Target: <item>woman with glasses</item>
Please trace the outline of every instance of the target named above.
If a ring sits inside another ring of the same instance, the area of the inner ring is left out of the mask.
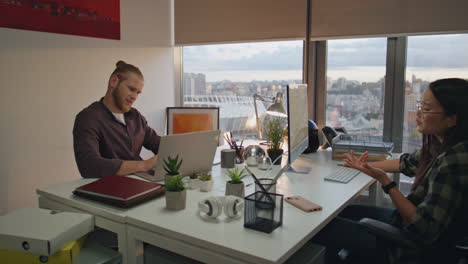
[[[381,256],[376,255],[376,237],[359,228],[355,221],[365,218],[370,218],[385,222],[404,230],[411,239],[427,248],[434,248],[433,254],[413,255],[418,260],[435,263],[452,263],[450,251],[457,240],[468,234],[468,81],[456,78],[438,80],[430,83],[417,106],[417,131],[423,134],[423,143],[421,149],[411,154],[404,154],[398,159],[367,163],[367,152],[358,158],[352,152],[345,155],[345,166],[352,167],[365,173],[380,182],[385,193],[389,195],[396,209],[356,205],[345,208],[342,213],[318,234],[313,240],[326,246],[333,258],[334,250],[345,248],[349,249],[351,259],[354,257],[367,258],[371,263]],[[388,176],[387,172],[400,172],[415,178],[410,194],[406,197],[398,190],[395,182]],[[410,253],[392,248],[390,256],[402,258]]]

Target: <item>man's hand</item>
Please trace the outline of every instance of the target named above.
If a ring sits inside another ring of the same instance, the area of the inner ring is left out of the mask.
[[[143,171],[147,171],[151,169],[155,168],[158,155],[156,155],[148,159],[143,161]]]
[[[149,159],[141,161],[123,161],[117,173],[119,175],[126,175],[131,174],[137,172],[146,172],[149,170],[154,168],[156,164],[156,161],[158,156],[156,155]]]

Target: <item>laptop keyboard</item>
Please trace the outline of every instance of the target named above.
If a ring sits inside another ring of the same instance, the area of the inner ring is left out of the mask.
[[[325,180],[343,183],[347,183],[351,181],[354,177],[360,173],[360,171],[347,167],[339,167],[333,169],[332,172],[325,176]]]

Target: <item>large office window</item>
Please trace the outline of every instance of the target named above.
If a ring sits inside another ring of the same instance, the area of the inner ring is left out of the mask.
[[[303,41],[279,41],[277,42],[265,42],[234,44],[191,46],[183,47],[183,106],[220,106],[220,128],[225,131],[229,131],[245,136],[255,136],[255,128],[253,94],[273,97],[278,92],[283,92],[288,83],[302,83]],[[259,103],[259,112],[261,116],[268,105]]]
[[[416,131],[416,101],[420,100],[423,92],[428,86],[430,82],[443,78],[451,78],[455,77],[468,79],[468,52],[466,52],[468,45],[468,34],[462,34],[460,35],[442,35],[420,36],[408,37],[407,61],[405,94],[405,114],[403,140],[403,152],[412,152],[421,147],[422,141],[422,135]]]
[[[387,42],[386,38],[372,38],[368,39],[329,40],[327,43],[327,59],[326,124],[335,127],[345,127],[351,134],[371,140],[377,138],[382,140],[383,132],[384,98],[384,91],[386,64],[386,46]]]
[[[468,53],[465,51],[468,46],[468,34],[458,34],[456,35],[437,35],[408,37],[406,78],[405,87],[404,121],[403,134],[403,153],[410,153],[421,147],[422,143],[422,135],[417,131],[416,118],[416,101],[420,100],[423,92],[428,87],[429,83],[438,79],[455,77],[468,79]],[[402,174],[400,187],[403,192],[408,192],[413,179],[407,177]]]

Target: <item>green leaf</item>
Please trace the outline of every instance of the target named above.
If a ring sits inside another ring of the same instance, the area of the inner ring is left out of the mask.
[[[176,192],[185,190],[184,184],[183,183],[183,179],[184,177],[180,175],[175,175],[177,176],[171,176],[167,178],[166,189],[168,191],[172,192]]]
[[[182,162],[182,158],[179,162],[179,155],[177,154],[175,158],[170,157],[172,156],[167,156],[165,160],[163,160],[164,164],[163,167],[167,174],[171,175],[175,175],[179,174],[179,170],[181,166]]]
[[[236,166],[236,168],[229,170],[226,171],[226,175],[230,178],[232,183],[237,184],[242,183],[242,179],[247,175],[245,168],[241,170],[239,170]]]

